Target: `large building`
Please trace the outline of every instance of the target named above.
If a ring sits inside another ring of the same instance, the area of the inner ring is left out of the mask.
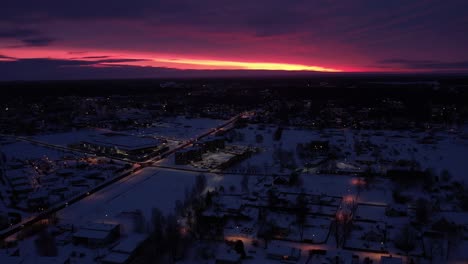
[[[198,161],[202,160],[203,153],[210,152],[214,152],[220,149],[225,149],[225,138],[218,136],[215,137],[211,137],[198,141],[191,147],[180,150],[175,153],[175,163],[179,165],[184,165],[189,163],[192,161]]]
[[[202,158],[203,151],[200,147],[196,147],[195,146],[187,148],[177,151],[175,154],[175,164],[180,165],[184,165],[188,164],[192,161],[200,161]]]
[[[141,160],[158,155],[168,150],[168,148],[164,140],[122,134],[120,133],[110,132],[89,137],[89,139],[80,143],[79,147],[95,153],[112,155],[115,156],[127,157],[132,159]]]
[[[211,151],[215,151],[219,149],[223,149],[225,146],[225,141],[224,137],[218,136],[214,137],[212,137],[201,140],[195,143],[194,145],[200,147],[203,151],[204,152]]]
[[[120,237],[120,225],[113,223],[90,223],[78,229],[78,231],[73,234],[73,243],[82,245],[93,248],[106,246],[115,241]]]

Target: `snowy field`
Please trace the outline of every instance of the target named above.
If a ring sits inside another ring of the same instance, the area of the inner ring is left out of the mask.
[[[29,160],[42,158],[46,156],[51,159],[59,159],[65,155],[71,152],[62,151],[48,148],[41,146],[35,145],[32,143],[19,141],[11,144],[1,145],[0,150],[6,155],[7,161],[11,159]]]
[[[292,128],[285,128],[279,141],[272,140],[277,126],[250,125],[245,128],[234,131],[243,135],[235,138],[232,144],[259,147],[261,151],[235,167],[256,167],[258,172],[263,172],[271,175],[273,180],[273,174],[289,174],[290,170],[281,169],[273,154],[279,149],[289,152],[292,156],[298,169],[302,169],[304,163],[299,157],[296,150],[297,144],[305,144],[315,140],[328,140],[330,144],[338,149],[343,159],[339,162],[353,164],[360,160],[383,161],[376,163],[376,167],[389,168],[400,160],[417,161],[420,165],[419,169],[432,168],[437,174],[447,169],[455,180],[468,181],[465,164],[468,151],[468,140],[458,134],[446,132],[373,131],[342,129],[311,130]],[[58,212],[59,223],[79,226],[91,222],[117,222],[122,224],[124,236],[132,232],[133,224],[125,215],[140,209],[147,221],[151,219],[152,209],[157,208],[167,215],[174,213],[176,200],[184,200],[186,191],[191,189],[199,172],[179,170],[191,168],[188,166],[175,166],[175,169],[148,167],[117,182]],[[358,176],[342,175],[315,174],[313,170],[307,173],[302,173],[300,186],[277,185],[277,189],[284,191],[305,192],[311,194],[323,194],[340,198],[354,197],[359,204],[355,213],[357,222],[362,223],[362,231],[353,231],[352,244],[364,248],[370,247],[380,251],[381,244],[364,245],[363,236],[375,227],[361,220],[383,221],[392,226],[389,230],[396,232],[409,221],[409,217],[395,218],[385,216],[385,206],[394,202],[392,196],[393,184],[391,180],[384,178],[376,178],[368,189],[356,184],[359,180]],[[177,117],[157,124],[151,128],[126,132],[136,135],[162,136],[179,139],[188,139],[205,132],[223,122],[219,120]],[[24,142],[1,145],[1,150],[7,154],[7,158],[35,159],[45,156],[58,159],[65,153]],[[234,194],[240,196],[243,174],[223,174],[205,173],[209,190],[223,185],[226,194]],[[76,132],[37,136],[34,139],[52,144],[66,145],[85,139],[94,133],[102,133],[97,130],[81,130]],[[316,242],[326,241],[331,218],[310,218],[304,232],[305,237]],[[253,246],[250,236],[244,236],[246,248],[254,259],[248,259],[244,263],[260,263],[265,260],[265,252],[262,247]],[[283,245],[295,246],[303,250],[300,263],[305,263],[309,248],[336,248],[332,238],[323,245],[296,244],[291,242],[277,241],[273,242]],[[467,214],[459,212],[442,212],[441,214],[461,225],[467,225]],[[337,208],[333,206],[324,206],[320,210],[314,204],[310,210],[327,214],[332,218]],[[265,189],[263,183],[255,185],[262,176],[249,176],[250,190]],[[155,164],[165,166],[173,166],[175,157],[170,157]],[[355,253],[361,256],[374,256],[374,260],[378,261],[377,255],[370,253]],[[350,251],[332,250],[328,253],[350,254]],[[365,150],[358,153],[356,145],[366,144]],[[297,239],[299,231],[293,228],[291,238]],[[466,252],[456,252],[462,258],[466,257]],[[294,222],[292,218],[285,221],[288,225]],[[262,135],[263,139],[259,140],[257,135]],[[281,218],[275,214],[276,220]],[[391,243],[385,247],[392,247]]]
[[[84,129],[80,130],[61,133],[42,135],[32,137],[32,139],[50,144],[63,146],[67,146],[71,144],[79,143],[80,141],[84,141],[88,140],[90,136],[94,136],[109,131],[102,129]]]
[[[458,133],[440,132],[384,131],[341,129],[312,130],[293,128],[284,128],[280,141],[273,141],[273,135],[277,127],[271,126],[250,125],[245,128],[236,130],[241,136],[235,139],[234,144],[259,147],[261,151],[239,165],[239,167],[255,167],[260,170],[269,173],[277,173],[279,169],[278,163],[273,160],[274,151],[280,149],[291,153],[297,166],[300,167],[304,165],[296,153],[296,146],[300,143],[304,144],[314,140],[328,140],[331,146],[335,146],[348,162],[353,162],[357,160],[386,160],[394,162],[401,160],[418,161],[422,170],[429,168],[438,174],[443,170],[448,170],[454,180],[468,181],[468,175],[466,171],[466,156],[468,152],[468,139],[461,136],[462,132]],[[354,146],[360,142],[369,143],[372,147],[358,154]],[[256,140],[256,134],[264,137],[260,142]],[[428,138],[430,142],[422,142]]]
[[[177,200],[184,200],[185,191],[191,189],[195,181],[196,176],[200,173],[192,172],[171,170],[147,167],[138,173],[128,177],[60,211],[58,215],[62,223],[68,223],[76,225],[81,225],[88,222],[101,221],[111,221],[122,222],[123,225],[128,225],[127,221],[121,221],[119,215],[126,212],[133,212],[136,210],[141,210],[148,221],[151,217],[152,208],[158,208],[165,214],[174,214],[175,204]],[[210,174],[206,174],[208,186],[212,186],[226,185],[226,188],[231,185],[239,186],[240,176],[235,175],[231,176],[223,176]],[[131,225],[126,227],[131,229]]]

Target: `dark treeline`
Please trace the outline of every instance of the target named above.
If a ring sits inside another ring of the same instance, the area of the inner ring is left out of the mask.
[[[414,94],[420,95],[419,91],[427,91],[427,85],[423,84],[399,85],[386,85],[381,82],[424,82],[437,81],[441,83],[441,88],[464,85],[468,88],[468,77],[454,76],[419,75],[389,75],[383,76],[361,75],[319,75],[310,77],[289,77],[253,78],[249,77],[239,78],[213,78],[183,79],[124,79],[102,80],[76,80],[54,81],[22,81],[0,82],[0,88],[3,93],[2,99],[9,96],[37,97],[44,96],[102,96],[119,94],[124,95],[134,95],[152,93],[176,93],[190,89],[216,88],[226,92],[232,88],[239,88],[278,89],[279,93],[285,96],[312,95],[319,97],[326,96],[349,98],[349,96],[363,98],[385,94],[403,97]],[[176,90],[171,87],[161,88],[159,85],[168,82],[175,82],[181,85]],[[319,86],[325,82],[329,86]],[[280,88],[289,88],[286,91]],[[355,94],[362,91],[359,96]]]
[[[352,125],[359,121],[370,119],[385,122],[404,119],[421,123],[430,121],[452,123],[456,120],[460,123],[468,117],[468,77],[424,75],[385,75],[381,76],[363,75],[318,75],[313,77],[250,78],[160,79],[51,81],[21,82],[0,82],[1,91],[0,104],[4,108],[19,108],[23,107],[25,111],[29,111],[28,105],[38,104],[43,113],[74,112],[78,106],[83,104],[82,99],[90,97],[115,97],[108,100],[109,109],[127,107],[154,110],[158,103],[164,106],[164,114],[198,113],[215,118],[225,118],[241,111],[262,108],[271,114],[266,121],[272,122],[300,117],[305,120],[311,117],[320,115],[323,122],[337,117],[332,113],[323,112],[324,108],[332,111],[341,108],[357,122],[347,118],[347,125]],[[358,112],[368,108],[368,116],[360,118]],[[434,120],[434,110],[439,111],[440,120]],[[70,99],[62,99],[68,96],[80,98],[70,103]]]

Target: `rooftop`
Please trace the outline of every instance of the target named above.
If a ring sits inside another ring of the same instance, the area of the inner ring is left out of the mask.
[[[156,147],[162,144],[162,141],[157,139],[140,137],[118,133],[111,132],[109,133],[105,133],[97,135],[92,135],[86,140],[83,142],[109,147],[117,147],[121,149],[129,151],[134,150]]]

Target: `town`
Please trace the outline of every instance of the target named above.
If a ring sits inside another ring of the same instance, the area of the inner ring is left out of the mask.
[[[468,149],[468,79],[433,77],[402,78],[391,77],[327,77],[274,79],[200,79],[104,81],[59,81],[30,83],[4,82],[0,86],[12,90],[0,100],[0,263],[89,263],[118,264],[161,263],[383,263],[465,263],[468,259],[468,191],[466,168]]]

